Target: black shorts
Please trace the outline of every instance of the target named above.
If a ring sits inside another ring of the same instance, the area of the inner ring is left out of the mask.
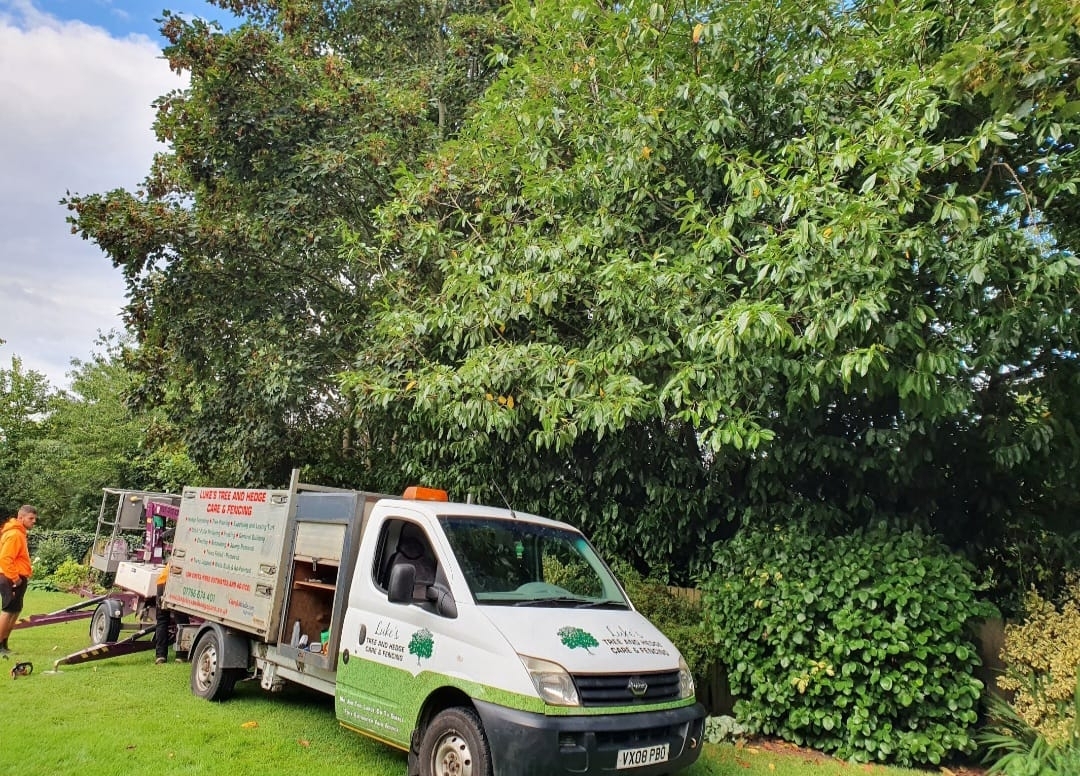
[[[26,578],[21,578],[19,583],[13,583],[5,576],[0,573],[0,610],[6,613],[15,614],[19,614],[23,607],[23,600],[27,586],[27,582]]]

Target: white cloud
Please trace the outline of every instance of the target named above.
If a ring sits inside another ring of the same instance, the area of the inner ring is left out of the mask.
[[[71,234],[66,209],[58,203],[66,192],[89,194],[117,188],[136,189],[147,173],[154,153],[162,149],[152,133],[154,99],[187,83],[169,70],[158,45],[143,35],[114,39],[101,29],[77,22],[63,22],[35,10],[27,0],[0,1],[0,306],[0,367],[9,367],[11,356],[20,356],[25,368],[43,372],[55,386],[64,385],[71,358],[87,359],[99,333],[119,328],[125,289],[120,272],[96,246]]]

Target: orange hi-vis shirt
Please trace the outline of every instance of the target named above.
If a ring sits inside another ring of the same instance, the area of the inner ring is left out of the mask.
[[[24,525],[16,518],[11,518],[0,531],[0,572],[15,584],[19,581],[20,575],[29,578],[32,572],[27,540],[27,531]]]

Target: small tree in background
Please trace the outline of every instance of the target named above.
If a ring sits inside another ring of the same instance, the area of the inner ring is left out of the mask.
[[[43,503],[38,488],[40,484],[34,467],[27,465],[27,453],[45,434],[45,424],[51,404],[57,396],[42,373],[25,369],[21,358],[12,355],[9,368],[0,368],[0,495],[0,521],[12,517],[23,503],[35,503],[47,516],[49,504]]]

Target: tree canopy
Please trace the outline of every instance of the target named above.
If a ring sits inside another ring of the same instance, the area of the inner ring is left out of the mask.
[[[394,173],[453,132],[472,93],[481,89],[489,74],[481,54],[488,39],[500,36],[484,0],[455,3],[377,2],[221,2],[216,4],[245,15],[241,25],[227,33],[200,20],[187,21],[166,12],[162,29],[171,43],[165,52],[173,68],[190,72],[191,88],[163,96],[158,102],[157,134],[171,149],[158,156],[141,192],[118,191],[67,198],[77,232],[97,242],[123,272],[130,288],[126,319],[138,338],[139,398],[144,406],[163,406],[181,431],[191,456],[204,470],[240,483],[263,484],[286,482],[290,468],[309,464],[338,479],[346,477],[353,447],[351,402],[337,388],[335,377],[365,344],[368,314],[380,302],[379,283],[383,262],[394,261],[393,251],[377,255],[363,249],[376,235],[375,208],[394,194]],[[346,245],[362,246],[345,257]]]
[[[281,483],[296,464],[327,481],[386,491],[418,479],[569,520],[588,529],[604,550],[681,581],[710,561],[710,545],[740,521],[783,521],[799,513],[838,529],[880,517],[927,525],[998,572],[1016,577],[1018,536],[1069,531],[1078,506],[1070,480],[1078,462],[1076,307],[1080,11],[1068,0],[856,3],[812,2],[566,2],[454,3],[216,0],[244,18],[231,32],[166,15],[170,63],[191,73],[191,89],[161,97],[157,130],[172,149],[156,161],[143,190],[68,197],[75,229],[103,247],[127,278],[142,403],[167,409],[200,469],[244,484]]]
[[[520,3],[508,11],[523,50],[479,102],[462,134],[401,182],[402,196],[385,209],[398,244],[440,277],[433,295],[415,282],[380,318],[381,346],[361,354],[361,366],[345,379],[369,411],[384,409],[425,429],[431,455],[507,462],[503,476],[523,500],[574,516],[650,565],[708,557],[700,548],[723,533],[723,518],[779,521],[807,512],[838,526],[882,516],[928,523],[956,545],[972,537],[999,546],[1010,529],[1075,518],[1076,499],[1065,492],[1076,464],[1076,244],[1077,116],[1077,11],[1072,3],[856,3]]]
[[[24,465],[25,450],[44,433],[42,427],[52,394],[46,377],[37,371],[25,369],[21,358],[12,356],[9,368],[0,368],[0,492],[4,493],[1,520],[11,515],[35,493],[32,471]]]

